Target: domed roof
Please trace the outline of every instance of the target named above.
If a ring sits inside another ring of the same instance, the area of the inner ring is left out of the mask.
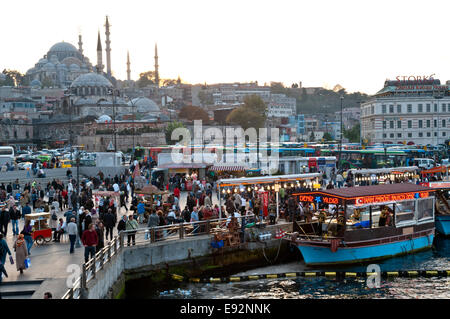
[[[72,64],[77,64],[79,66],[83,65],[82,64],[82,63],[78,58],[74,57],[67,57],[63,59],[62,62],[63,63],[68,67]]]
[[[128,105],[136,108],[138,112],[160,112],[160,109],[156,103],[152,100],[145,97],[138,97],[128,102]]]
[[[112,122],[111,116],[110,118],[108,115],[103,115],[99,117],[97,121],[98,123],[111,122]]]
[[[78,50],[76,48],[76,47],[69,43],[64,42],[60,42],[55,44],[50,48],[49,52],[64,52],[71,51],[78,52]]]
[[[48,63],[48,60],[45,58],[41,58],[38,63],[39,64],[44,64]]]
[[[54,64],[50,62],[46,63],[48,64],[45,64],[43,68],[46,70],[55,70],[55,68],[56,68]]]
[[[78,99],[72,104],[77,105],[95,105],[96,103],[97,102],[93,99],[89,98],[80,98]]]
[[[99,74],[95,73],[87,73],[79,76],[72,82],[71,87],[111,87],[113,86],[109,80],[108,80],[103,76]]]
[[[70,70],[73,71],[80,71],[80,67],[76,64],[75,63],[70,65]]]
[[[40,87],[42,86],[41,82],[37,79],[34,79],[34,80],[30,82],[30,86],[33,87]]]

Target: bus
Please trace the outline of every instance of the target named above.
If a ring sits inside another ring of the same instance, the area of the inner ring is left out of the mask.
[[[15,159],[15,155],[14,148],[11,146],[0,146],[0,166],[2,166],[6,164],[6,163],[13,164]]]
[[[396,151],[380,149],[370,149],[368,150],[342,150],[342,155],[337,166],[345,170],[351,169],[372,168],[370,169],[381,168],[394,167],[407,166],[408,154],[400,150]],[[339,160],[339,150],[321,150],[321,156],[335,156]],[[408,164],[413,166],[413,161]]]

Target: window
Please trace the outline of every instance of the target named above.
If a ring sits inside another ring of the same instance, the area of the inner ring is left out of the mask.
[[[408,133],[408,137],[411,138],[412,137],[412,133]]]
[[[427,137],[431,137],[431,133],[429,132],[427,132]]]
[[[382,105],[382,113],[385,114],[386,112],[386,105]]]
[[[421,132],[419,132],[418,135],[418,137],[423,137],[423,133]]]
[[[390,121],[390,129],[393,129],[394,127],[394,121]]]
[[[387,135],[384,133],[383,134],[383,138],[386,138]]]
[[[398,106],[397,104],[397,113],[401,113],[402,112],[400,103]]]
[[[430,221],[434,219],[433,212],[434,212],[433,205],[433,199],[431,198],[426,198],[428,199],[423,199],[417,200],[417,222],[427,221],[430,220]]]
[[[407,111],[408,113],[412,113],[412,106],[413,105],[409,104],[407,106]]]
[[[442,132],[442,136],[446,136],[446,132]]]
[[[412,128],[412,120],[408,120],[408,128]]]
[[[434,136],[437,137],[437,132],[434,132]]]
[[[438,107],[436,103],[434,105],[434,112],[437,112],[438,111]]]
[[[418,127],[421,128],[423,127],[423,122],[424,121],[420,120],[418,122]]]
[[[397,128],[401,128],[402,126],[402,122],[401,121],[397,121]]]
[[[436,129],[437,125],[437,120],[435,118],[434,122],[434,126]]]
[[[390,105],[389,107],[389,111],[390,113],[394,113],[394,105]]]
[[[402,137],[402,134],[401,133],[397,133],[397,137],[400,138]]]
[[[446,121],[444,118],[442,121],[442,127],[444,127],[445,129],[446,125]]]
[[[446,112],[446,104],[443,104],[442,107],[442,112]]]
[[[403,225],[414,224],[415,222],[415,201],[413,200],[411,201],[406,201],[398,203],[395,204],[395,224],[398,226]]]
[[[386,129],[386,121],[383,121],[383,129]]]
[[[394,138],[394,134],[392,132],[390,135],[390,138]]]
[[[430,104],[426,104],[426,112],[431,112],[431,105]]]
[[[418,104],[418,112],[423,112],[423,105],[422,104]]]
[[[426,127],[429,128],[431,127],[431,122],[432,121],[428,120],[426,121],[427,125]]]

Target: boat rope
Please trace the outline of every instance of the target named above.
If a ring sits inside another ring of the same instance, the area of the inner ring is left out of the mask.
[[[194,283],[219,283],[240,282],[245,281],[267,279],[288,278],[307,277],[305,278],[324,277],[340,279],[351,278],[366,278],[378,274],[375,272],[346,272],[342,271],[334,272],[312,271],[311,272],[303,271],[301,272],[279,273],[242,276],[235,276],[212,278],[214,277],[206,278],[190,278],[174,274],[170,276],[174,280],[182,282],[182,281]],[[380,272],[381,277],[387,279],[399,277],[407,278],[428,277],[426,278],[436,277],[441,278],[450,277],[450,270],[406,270],[404,271],[386,271]]]
[[[276,262],[277,258],[278,258],[281,246],[282,238],[279,239],[279,244],[277,253],[275,259],[272,261],[270,261],[267,257],[265,253],[265,249],[267,245],[266,241],[265,243],[264,241],[264,245],[262,249],[263,253],[264,256],[266,260],[269,264],[274,264],[272,263]]]

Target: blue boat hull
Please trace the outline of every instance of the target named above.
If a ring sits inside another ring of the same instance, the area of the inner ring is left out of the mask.
[[[367,246],[351,247],[339,247],[336,252],[332,252],[329,247],[313,245],[306,243],[297,245],[304,259],[305,264],[310,265],[350,264],[354,263],[387,258],[426,249],[431,247],[434,239],[434,234],[431,234],[409,240]]]
[[[450,235],[450,216],[448,215],[436,215],[435,220],[435,225],[436,229],[439,233],[443,235],[448,236]]]

